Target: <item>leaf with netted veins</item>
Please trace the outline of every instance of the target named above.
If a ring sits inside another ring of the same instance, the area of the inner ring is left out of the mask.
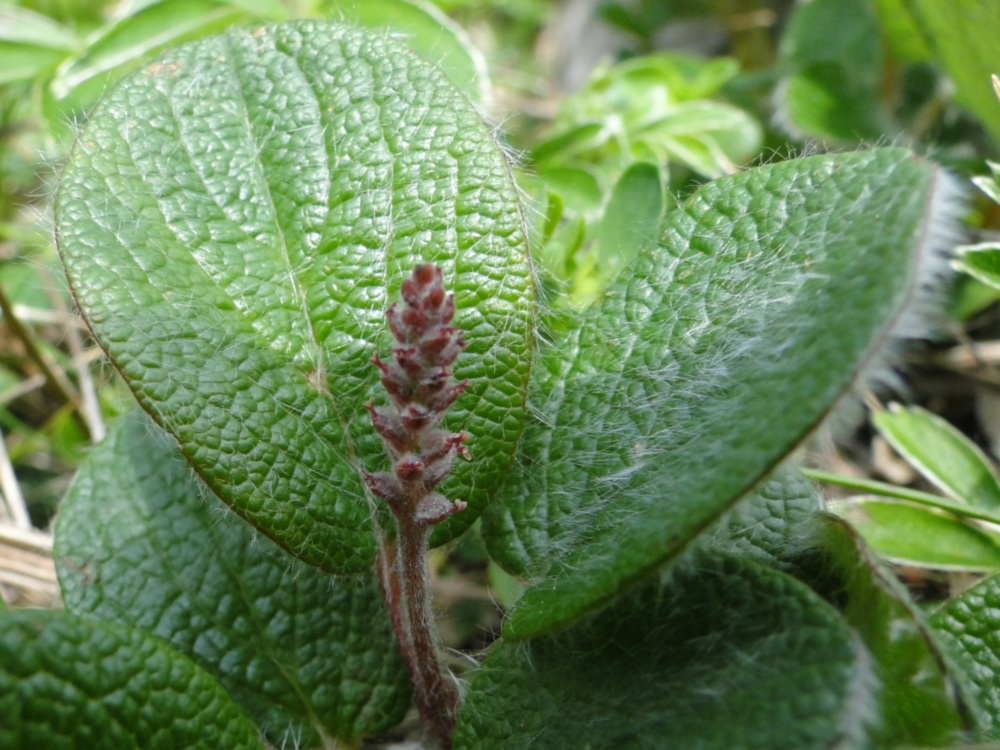
[[[209,494],[185,462],[176,443],[138,410],[122,418],[89,456],[60,507],[56,533],[55,557],[65,604],[71,612],[138,627],[165,639],[215,677],[277,747],[293,736],[305,747],[339,740],[346,745],[394,726],[406,711],[410,696],[408,677],[374,573],[336,578],[294,559],[254,531]]]
[[[928,216],[941,174],[903,149],[887,149],[800,159],[755,169],[707,184],[669,215],[659,246],[641,252],[603,297],[537,357],[529,398],[531,417],[500,498],[484,519],[483,531],[492,554],[511,571],[542,578],[525,593],[504,624],[506,637],[529,637],[557,628],[614,598],[626,587],[675,557],[763,478],[811,431],[874,355],[917,289],[928,240]]]
[[[981,709],[979,718],[986,733],[990,738],[1000,740],[1000,682],[1000,576],[994,576],[978,584],[947,603],[932,616],[931,622],[938,631],[950,654],[963,669]]]
[[[837,517],[824,515],[819,518],[814,548],[797,560],[797,575],[838,609],[869,649],[880,688],[877,697],[879,722],[871,728],[872,747],[937,747],[950,743],[960,732],[974,729],[970,720],[971,699],[962,674],[948,657],[933,629],[893,572],[880,561],[854,529]]]
[[[836,611],[805,586],[788,575],[742,559],[716,555],[701,556],[690,565],[680,565],[666,585],[652,580],[594,616],[561,632],[520,643],[498,642],[474,677],[456,732],[455,750],[575,747],[656,749],[696,747],[705,750],[796,748],[802,750],[864,746],[869,708],[877,689],[866,649]]]
[[[264,750],[257,731],[223,689],[210,675],[158,638],[135,628],[76,617],[60,610],[19,610],[0,613],[0,746],[8,750],[38,750],[42,748],[85,748],[89,750],[145,750],[156,747],[202,750]]]
[[[697,539],[697,547],[745,556],[787,572],[794,569],[793,558],[814,543],[822,502],[815,488],[790,461],[778,467],[749,494],[738,502],[709,530]]]
[[[508,466],[522,427],[532,328],[532,289],[518,198],[499,147],[469,102],[439,70],[381,32],[367,32],[316,21],[301,21],[227,33],[178,48],[120,82],[96,107],[69,158],[56,201],[58,242],[75,298],[101,344],[144,407],[179,443],[198,475],[241,516],[294,555],[334,573],[369,570],[374,559],[373,504],[358,470],[363,458],[381,453],[363,406],[377,392],[377,376],[368,359],[388,344],[385,310],[414,266],[426,261],[442,267],[468,347],[455,365],[456,378],[471,383],[449,415],[449,427],[467,432],[474,462],[457,466],[447,485],[449,494],[468,503],[436,537],[441,542],[472,524]]]

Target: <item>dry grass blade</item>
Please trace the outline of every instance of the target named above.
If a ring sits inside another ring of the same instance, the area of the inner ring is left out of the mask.
[[[52,535],[35,530],[22,529],[0,522],[0,592],[7,603],[20,606],[51,607],[60,606],[59,588],[52,556]]]

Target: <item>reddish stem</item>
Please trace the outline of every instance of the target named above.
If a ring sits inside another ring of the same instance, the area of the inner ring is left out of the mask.
[[[414,690],[414,699],[420,716],[444,750],[451,748],[459,700],[459,696],[454,683],[444,670],[438,657],[438,643],[435,636],[434,621],[428,605],[426,550],[426,528],[419,525],[410,525],[409,534],[398,528],[399,550],[386,542],[378,562],[382,590],[390,612],[390,618],[410,674]]]
[[[451,747],[459,700],[459,696],[454,682],[445,672],[438,655],[438,645],[433,617],[429,606],[427,550],[427,527],[419,524],[397,524],[398,550],[395,569],[400,591],[400,596],[411,658],[411,678],[414,684],[415,700],[419,713],[443,748],[447,750]]]

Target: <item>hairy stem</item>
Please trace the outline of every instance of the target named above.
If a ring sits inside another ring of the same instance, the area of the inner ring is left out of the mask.
[[[428,571],[426,554],[428,529],[423,524],[397,524],[398,546],[394,570],[399,589],[400,618],[405,628],[405,633],[397,633],[401,641],[405,638],[408,661],[414,686],[416,704],[421,717],[443,748],[450,748],[456,719],[459,697],[455,684],[441,664],[433,617],[429,608]]]

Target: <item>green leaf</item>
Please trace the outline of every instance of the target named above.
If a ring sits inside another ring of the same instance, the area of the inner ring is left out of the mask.
[[[648,584],[595,616],[563,632],[520,643],[499,642],[475,675],[456,730],[455,749],[548,747],[631,748],[698,748],[706,750],[797,748],[861,747],[875,687],[865,649],[833,608],[788,575],[738,559],[706,556],[676,570],[667,584]]]
[[[648,162],[635,162],[626,169],[611,190],[601,218],[592,229],[594,236],[584,252],[577,254],[567,298],[580,308],[591,305],[605,290],[607,286],[634,258],[643,247],[653,246],[658,239],[664,207],[664,195],[659,168]]]
[[[517,195],[491,132],[441,72],[392,40],[321,22],[303,21],[229,33],[177,49],[123,81],[99,105],[70,157],[56,201],[60,248],[77,302],[113,362],[155,420],[178,438],[186,457],[214,492],[265,534],[301,558],[332,572],[366,571],[374,562],[373,506],[358,470],[381,468],[383,449],[363,407],[370,398],[384,399],[370,357],[391,345],[384,313],[413,267],[422,260],[439,264],[458,306],[455,322],[466,330],[467,348],[456,364],[456,376],[471,383],[449,414],[448,428],[467,431],[474,461],[458,465],[442,489],[470,506],[443,525],[439,542],[472,524],[508,466],[522,427],[532,328],[532,289]]]
[[[902,502],[866,499],[861,501],[834,505],[836,512],[846,518],[861,534],[869,545],[880,554],[895,561],[940,569],[975,570],[979,571],[1000,568],[1000,547],[998,539],[950,514]]]
[[[34,45],[55,50],[71,50],[79,46],[79,40],[74,33],[51,18],[28,8],[8,5],[0,10],[0,41],[6,43]]]
[[[966,591],[943,606],[931,619],[931,624],[938,629],[940,637],[966,676],[982,710],[978,717],[988,737],[1000,740],[1000,667],[1000,577],[994,576]]]
[[[659,237],[664,207],[664,193],[659,167],[647,162],[635,162],[626,169],[612,189],[601,220],[595,229],[596,248],[593,252],[593,262],[596,268],[588,288],[577,288],[577,302],[589,302],[633,260],[640,251],[654,245]]]
[[[26,8],[8,6],[0,9],[0,84],[36,77],[46,70],[53,67],[79,46],[79,41],[71,31],[47,17]]]
[[[788,78],[782,91],[782,108],[791,129],[802,137],[810,138],[830,138],[842,142],[858,142],[877,138],[884,130],[877,122],[871,92],[860,90],[842,69],[833,64],[816,64],[796,73]]]
[[[919,407],[906,407],[892,403],[888,411],[880,410],[873,414],[873,423],[885,439],[913,466],[927,479],[955,500],[994,511],[1000,510],[1000,486],[989,460],[982,451],[959,431],[944,420]]]
[[[280,0],[223,0],[226,4],[252,14],[254,18],[272,20],[284,20],[288,19],[291,8]]]
[[[806,547],[814,544],[818,514],[822,507],[821,498],[813,486],[792,463],[786,462],[780,466],[746,497],[733,506],[715,525],[697,540],[699,547],[745,556],[757,561],[788,571],[794,566],[789,562]]]
[[[606,142],[609,134],[601,123],[588,123],[572,126],[555,134],[541,142],[533,151],[533,157],[543,168],[543,172],[550,170],[544,168],[547,162],[560,162],[578,154],[600,147]]]
[[[599,67],[584,87],[562,103],[551,133],[532,153],[542,169],[583,162],[595,165],[609,181],[633,160],[661,163],[675,160],[703,174],[714,177],[734,170],[734,165],[745,162],[757,152],[761,141],[760,126],[747,113],[728,104],[704,101],[739,70],[735,62],[728,59],[702,60],[694,57],[671,54],[637,57],[614,66]]]
[[[455,85],[459,88],[475,103],[482,105],[490,102],[490,85],[486,60],[469,38],[465,30],[434,5],[416,0],[381,0],[374,2],[367,0],[334,0],[326,5],[335,17],[367,28],[388,30],[429,61],[440,66]]]
[[[88,109],[114,80],[162,50],[185,41],[216,32],[249,18],[244,12],[228,3],[215,0],[159,0],[148,4],[101,30],[78,55],[65,61],[50,84],[53,97],[65,113]]]
[[[984,284],[973,278],[965,278],[959,284],[954,297],[948,307],[948,311],[951,319],[963,323],[968,321],[973,317],[1000,300],[1000,288]]]
[[[578,318],[577,325],[539,355],[530,398],[532,416],[499,502],[486,514],[483,530],[492,554],[513,573],[546,574],[544,580],[527,591],[504,625],[507,636],[525,637],[549,630],[613,598],[625,586],[673,558],[735,502],[747,493],[812,429],[878,348],[914,289],[936,172],[904,150],[889,149],[796,160],[753,170],[708,184],[670,214],[659,246],[641,254],[600,302]]]
[[[89,457],[60,508],[56,532],[55,556],[65,604],[70,611],[135,626],[163,638],[211,673],[277,745],[290,736],[311,747],[322,737],[352,741],[394,727],[409,705],[409,680],[373,573],[338,579],[292,559],[266,539],[255,538],[250,527],[211,498],[186,464],[176,444],[137,410],[122,419]]]
[[[972,182],[986,195],[992,199],[995,203],[1000,203],[1000,176],[1000,163],[990,161],[986,161],[992,175],[988,176],[980,175],[972,177]]]
[[[662,117],[645,122],[630,136],[654,154],[661,152],[703,174],[716,177],[735,171],[737,165],[756,153],[760,145],[761,137],[758,124],[745,112],[730,105],[709,101],[696,101],[684,104]]]
[[[601,187],[597,179],[592,172],[584,168],[568,167],[562,167],[542,171],[540,182],[551,191],[558,195],[566,206],[576,214],[589,214],[599,210],[603,197]]]
[[[8,750],[37,750],[41,748],[84,750],[148,750],[152,748],[186,748],[209,750],[263,749],[256,730],[213,678],[161,640],[137,629],[79,618],[60,611],[20,610],[0,614],[0,733],[0,746]]]
[[[995,142],[1000,144],[1000,107],[991,86],[990,76],[999,72],[996,57],[996,41],[1000,36],[1000,15],[994,0],[958,0],[945,4],[932,0],[906,0],[906,4],[914,21],[921,31],[937,62],[941,64],[955,85],[956,99],[976,116],[993,136]]]
[[[870,3],[866,0],[814,0],[796,6],[782,39],[781,56],[787,75],[779,92],[780,103],[786,126],[809,137],[831,138],[847,142],[878,139],[886,132],[878,111],[880,56],[879,29]]]
[[[875,0],[873,6],[878,17],[881,30],[896,57],[904,62],[916,62],[928,60],[931,56],[931,51],[908,8],[909,0]]]
[[[779,467],[756,491],[739,503],[708,532],[697,539],[698,548],[712,548],[744,555],[795,575],[827,599],[845,617],[869,649],[880,688],[878,692],[879,720],[871,728],[871,747],[936,746],[946,743],[961,729],[967,729],[964,693],[930,629],[890,570],[882,568],[855,531],[838,519],[816,513],[821,504],[817,493],[794,466],[786,463]]]
[[[952,262],[953,267],[960,271],[968,274],[978,281],[994,289],[1000,289],[1000,245],[992,242],[958,247],[958,259]]]
[[[563,289],[572,274],[570,270],[576,268],[580,251],[586,238],[587,224],[583,216],[576,216],[560,223],[546,242],[534,255],[534,258]]]
[[[812,576],[802,570],[810,566],[806,559],[799,559],[798,573],[819,593],[838,608],[866,645],[875,662],[875,673],[880,686],[878,698],[880,720],[873,729],[871,747],[940,747],[953,739],[959,730],[969,729],[962,682],[956,682],[954,671],[933,631],[891,570],[879,562],[854,530],[843,521],[831,516],[822,516],[814,540],[819,543],[812,554]]]
[[[803,473],[811,479],[855,490],[862,494],[887,497],[906,501],[931,508],[943,510],[960,517],[985,521],[1000,525],[1000,512],[990,509],[984,509],[951,499],[946,497],[888,483],[856,477],[835,474],[812,469],[804,469]]]

